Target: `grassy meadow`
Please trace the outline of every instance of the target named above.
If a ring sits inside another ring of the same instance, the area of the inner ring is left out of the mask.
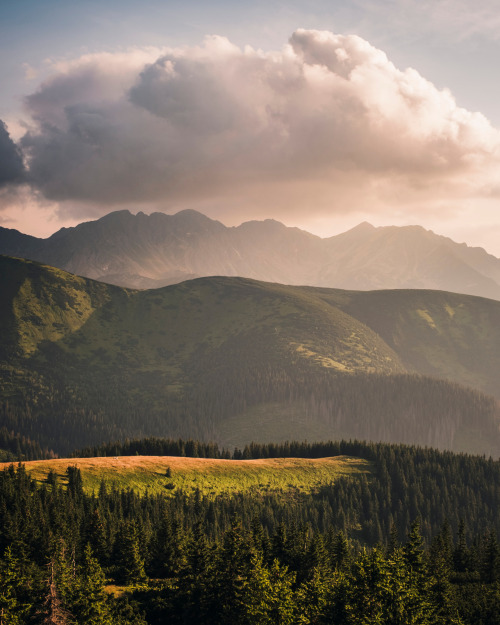
[[[121,457],[111,457],[43,460],[24,463],[27,472],[40,483],[46,482],[50,471],[56,474],[58,482],[63,486],[66,482],[66,471],[68,466],[80,468],[85,493],[98,492],[103,479],[109,488],[130,489],[139,494],[160,494],[172,496],[181,491],[187,494],[192,494],[199,490],[204,496],[213,496],[257,490],[261,493],[281,491],[302,492],[311,492],[344,476],[356,478],[371,471],[370,463],[362,459],[345,456],[315,459],[281,458],[250,460],[230,460],[159,456],[127,456]],[[8,468],[10,463],[0,463],[0,471]]]

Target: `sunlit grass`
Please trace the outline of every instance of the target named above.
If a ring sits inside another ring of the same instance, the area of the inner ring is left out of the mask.
[[[362,459],[344,456],[316,459],[283,458],[250,460],[227,460],[158,456],[130,456],[120,457],[45,460],[28,462],[24,465],[28,473],[40,483],[46,483],[50,470],[55,473],[60,484],[65,486],[67,466],[78,467],[81,471],[84,489],[87,493],[98,492],[102,481],[106,482],[107,488],[131,489],[138,493],[163,494],[170,497],[180,491],[190,495],[197,491],[204,495],[214,496],[225,493],[256,491],[263,493],[281,491],[310,492],[333,482],[342,476],[358,477],[371,471],[370,463]],[[2,463],[0,469],[8,467],[9,463]]]

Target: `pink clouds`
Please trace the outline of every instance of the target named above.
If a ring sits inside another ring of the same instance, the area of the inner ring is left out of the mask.
[[[500,136],[484,116],[459,108],[450,92],[438,90],[413,69],[397,70],[384,53],[359,37],[337,35],[325,31],[297,30],[281,51],[268,52],[235,46],[223,37],[208,37],[202,46],[91,55],[55,68],[55,73],[25,100],[31,127],[21,141],[33,185],[49,199],[80,215],[108,211],[111,206],[132,204],[170,209],[211,206],[216,216],[268,216],[296,220],[306,212],[317,217],[359,210],[367,214],[391,207],[412,211],[417,204],[429,211],[446,204],[495,194]]]

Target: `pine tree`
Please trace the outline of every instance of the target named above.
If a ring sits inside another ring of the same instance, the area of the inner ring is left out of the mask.
[[[244,594],[244,588],[250,574],[252,557],[255,553],[251,538],[245,535],[240,523],[233,521],[231,528],[225,533],[223,544],[220,550],[217,566],[218,573],[215,591],[215,600],[220,610],[220,623],[226,625],[236,625],[241,611],[242,598]]]
[[[312,571],[308,579],[301,584],[296,593],[296,618],[298,624],[311,625],[317,625],[331,623],[343,623],[343,606],[341,597],[345,597],[346,592],[344,587],[345,579],[344,574],[338,571],[332,572],[322,567],[318,567]]]
[[[68,492],[76,499],[81,499],[83,496],[83,483],[81,475],[81,471],[75,466],[68,466],[66,472],[68,482],[67,485]]]
[[[79,575],[76,584],[76,589],[73,606],[73,611],[79,623],[85,623],[85,625],[113,625],[106,600],[106,595],[104,591],[105,577],[103,572],[97,560],[93,555],[91,547],[88,543],[84,551],[83,561],[79,571]]]
[[[452,564],[452,545],[449,525],[445,522],[439,534],[433,539],[429,553],[429,572],[428,576],[429,586],[429,590],[432,596],[434,602],[439,608],[440,617],[444,617],[450,613],[452,600],[452,589],[450,579]]]
[[[329,551],[330,551],[330,556],[332,567],[340,570],[345,569],[348,567],[350,559],[350,551],[349,544],[343,531],[339,531],[333,538]]]
[[[123,523],[120,533],[117,538],[117,547],[118,573],[119,579],[123,581],[127,584],[134,584],[141,583],[146,581],[145,565],[144,560],[141,554],[139,544],[139,536],[136,523],[133,521]]]
[[[393,521],[390,527],[390,536],[387,548],[387,554],[389,555],[395,552],[399,548],[400,544],[399,533],[397,527]]]
[[[178,611],[182,613],[185,622],[201,623],[206,622],[209,615],[214,612],[216,600],[214,600],[214,587],[216,572],[213,554],[209,546],[202,524],[198,522],[193,529],[192,537],[187,543],[185,552],[186,556],[184,564],[180,572],[178,583],[179,589],[179,600]]]
[[[408,540],[403,549],[404,557],[407,564],[414,577],[417,582],[424,579],[425,573],[425,553],[423,540],[420,531],[420,523],[417,519],[412,525],[408,536]]]
[[[487,535],[485,539],[481,562],[481,577],[485,582],[490,584],[496,582],[500,579],[500,549],[496,534],[492,529]]]
[[[292,625],[296,623],[295,614],[295,602],[293,588],[295,581],[295,575],[289,572],[286,566],[282,566],[276,559],[268,569],[263,563],[261,556],[254,555],[251,560],[251,564],[249,572],[236,599],[236,622],[242,625]]]
[[[90,517],[87,522],[86,533],[86,540],[90,545],[94,554],[101,563],[105,563],[108,555],[107,548],[107,544],[105,530],[98,507],[95,507],[93,511],[91,512]]]
[[[459,524],[456,541],[456,545],[453,554],[453,565],[455,570],[459,573],[464,573],[472,568],[472,557],[469,549],[467,545],[464,520],[462,518]]]
[[[20,561],[13,553],[11,547],[8,547],[0,564],[0,625],[19,625],[24,623],[24,618],[33,606],[29,603],[22,600],[27,582],[23,575]]]
[[[355,560],[351,571],[348,577],[348,595],[346,607],[347,623],[355,625],[370,625],[383,622],[386,601],[387,583],[387,565],[379,549],[374,549],[369,553],[365,548]]]

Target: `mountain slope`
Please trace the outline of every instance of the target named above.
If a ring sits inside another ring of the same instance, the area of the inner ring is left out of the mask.
[[[332,257],[331,262],[324,266],[321,272],[322,285],[361,290],[386,289],[433,289],[450,291],[499,299],[500,261],[480,248],[470,248],[463,244],[459,245],[448,238],[437,235],[418,226],[374,228],[368,224],[362,224],[349,232],[324,240]]]
[[[499,384],[500,380],[500,307],[497,301],[439,291],[405,290],[358,292],[344,292],[339,296],[338,292],[326,289],[322,295],[324,299],[361,321],[377,333],[398,355],[407,370],[446,379],[477,388],[500,398]]]
[[[271,220],[249,222],[230,228],[195,211],[186,210],[173,215],[158,213],[133,215],[127,211],[113,212],[98,220],[81,224],[74,228],[62,229],[47,239],[38,239],[0,227],[0,253],[32,259],[98,280],[135,288],[153,288],[176,283],[195,277],[216,275],[237,276],[287,284],[319,286],[361,290],[402,288],[437,289],[500,299],[500,260],[478,248],[471,248],[417,226],[376,228],[365,222],[345,233],[325,239]]]
[[[358,438],[406,442],[499,455],[498,407],[494,399],[456,385],[455,381],[496,392],[498,377],[496,346],[500,340],[500,302],[430,291],[362,293],[307,287],[295,287],[224,277],[198,279],[151,291],[132,291],[77,277],[30,261],[0,257],[0,321],[5,331],[0,336],[1,392],[0,425],[62,451],[115,438],[150,435],[192,437],[240,446],[251,440]],[[436,373],[444,380],[434,380],[417,374]],[[485,364],[476,360],[482,351],[489,355]],[[481,319],[481,330],[475,328],[475,319]],[[436,344],[436,331],[442,343]]]
[[[23,250],[18,236],[4,229],[0,234],[0,253],[33,259],[80,275],[128,286],[153,288],[179,282],[197,276],[218,275],[241,276],[286,283],[293,272],[297,277],[298,283],[309,282],[309,273],[321,260],[322,252],[317,243],[322,240],[298,229],[290,229],[275,221],[249,222],[237,228],[227,228],[222,224],[192,210],[185,210],[173,215],[155,213],[149,216],[142,213],[133,215],[127,211],[114,212],[96,221],[83,223],[74,228],[62,229],[47,239],[26,238],[26,245]],[[304,266],[303,254],[310,258]]]

